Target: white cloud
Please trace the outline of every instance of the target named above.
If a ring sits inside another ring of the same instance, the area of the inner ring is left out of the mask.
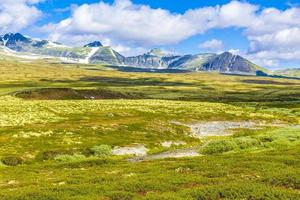
[[[250,43],[250,46],[248,52],[249,56],[250,56],[257,60],[258,64],[261,64],[265,66],[278,66],[281,62],[290,61],[300,61],[300,22],[298,19],[300,15],[300,8],[291,8],[283,11],[273,8],[266,8],[258,15],[255,23],[248,27],[246,27],[245,33]]]
[[[242,53],[240,49],[230,49],[227,51],[235,55],[241,55]]]
[[[116,44],[122,44],[122,46],[140,46],[145,47],[159,45],[166,45],[175,44],[195,35],[204,33],[211,28],[221,28],[235,26],[244,26],[249,25],[254,14],[258,7],[250,4],[233,1],[223,6],[207,7],[187,11],[183,14],[172,13],[167,10],[161,9],[154,9],[146,5],[140,5],[134,4],[129,0],[117,0],[112,4],[101,2],[93,4],[84,4],[74,9],[72,15],[68,18],[56,24],[49,24],[42,28],[50,33],[49,38],[52,40],[75,44],[88,42],[88,38],[95,38],[102,39],[108,38]]]
[[[256,18],[256,12],[257,12],[259,8],[258,6],[243,2],[235,1],[233,1],[229,3],[222,6],[218,9],[218,26],[221,27],[229,27],[233,26],[240,27],[244,27],[251,26],[255,20]]]
[[[41,14],[41,12],[33,5],[40,2],[44,0],[1,0],[0,9],[0,32],[4,33],[9,31],[11,32],[18,31],[34,23],[38,18]]]
[[[72,36],[81,34],[102,36],[120,40],[125,40],[131,43],[141,45],[165,45],[177,43],[183,40],[200,33],[203,33],[209,29],[219,27],[245,26],[250,24],[255,12],[258,8],[251,4],[234,1],[223,6],[207,7],[186,11],[184,14],[175,14],[163,9],[153,9],[146,5],[138,5],[134,4],[129,0],[118,0],[111,4],[101,2],[89,5],[85,4],[76,8],[70,17],[56,24],[50,24],[44,28],[51,31],[50,38],[56,40],[64,40]]]
[[[194,35],[197,31],[194,25],[180,15],[171,14],[169,11],[161,9],[151,9],[150,7],[143,5],[136,5],[127,0],[120,1],[120,0],[112,4],[107,4],[103,2],[89,5],[85,4],[75,9],[71,17],[62,21],[57,24],[49,24],[46,28],[51,31],[50,38],[56,40],[65,40],[71,37],[69,36],[86,35],[94,35],[100,37],[108,37],[120,41],[125,40],[129,43],[143,45],[158,45],[175,43]]]
[[[200,47],[200,48],[205,50],[214,51],[220,51],[224,49],[224,46],[222,41],[220,40],[215,39],[211,39],[211,40],[206,41],[198,46]]]

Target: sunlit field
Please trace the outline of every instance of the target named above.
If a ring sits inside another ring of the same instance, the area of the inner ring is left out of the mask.
[[[0,60],[0,200],[17,200],[86,200],[175,199],[300,199],[300,80],[249,76],[227,75],[200,72],[190,73],[168,73],[122,72],[107,66],[95,65],[59,64],[56,60],[24,62],[8,58]],[[125,149],[130,148],[139,153],[118,153]],[[188,156],[173,156],[179,152],[190,152]]]

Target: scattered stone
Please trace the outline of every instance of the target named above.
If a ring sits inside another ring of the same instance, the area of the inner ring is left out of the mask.
[[[175,168],[175,172],[180,173],[187,173],[191,171],[191,169],[190,168],[186,168],[180,167],[176,169]]]
[[[186,145],[186,142],[180,141],[176,142],[172,141],[164,141],[166,142],[162,142],[161,145],[163,147],[169,148],[169,147],[173,146],[177,146]]]
[[[18,134],[14,134],[13,137],[16,138],[25,138],[38,137],[45,136],[49,136],[53,135],[53,132],[51,131],[41,132],[43,131],[37,132],[31,132],[33,131],[26,132],[22,131]]]
[[[59,182],[58,184],[59,186],[67,184],[64,182]]]
[[[113,116],[114,118],[114,114],[112,113],[108,113],[107,116],[108,117],[112,118]]]
[[[124,177],[131,177],[137,175],[134,173],[128,173],[130,174],[125,174]]]
[[[10,185],[14,185],[19,184],[19,182],[15,180],[10,180],[10,182],[9,180],[7,184]]]

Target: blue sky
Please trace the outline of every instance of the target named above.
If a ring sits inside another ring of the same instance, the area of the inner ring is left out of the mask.
[[[231,51],[246,57],[263,66],[272,68],[293,67],[300,67],[300,35],[300,25],[296,16],[300,16],[299,1],[275,0],[262,1],[254,0],[243,1],[233,0],[206,1],[198,0],[81,0],[16,0],[15,6],[23,7],[24,11],[22,16],[13,16],[11,24],[7,23],[1,24],[1,14],[11,14],[8,8],[0,6],[0,29],[2,33],[18,31],[34,37],[53,40],[77,46],[92,40],[99,40],[126,55],[132,55],[142,53],[154,47],[159,47],[167,51],[183,54],[210,52],[216,53],[226,51]],[[12,4],[10,0],[1,0],[5,2]]]

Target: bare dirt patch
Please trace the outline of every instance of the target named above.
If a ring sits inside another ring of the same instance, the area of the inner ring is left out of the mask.
[[[137,146],[125,147],[115,147],[113,150],[113,154],[116,155],[128,155],[143,156],[147,155],[148,149],[143,145],[135,145]]]
[[[256,129],[258,128],[256,124],[257,123],[245,121],[240,122],[226,121],[213,121],[211,122],[203,122],[195,124],[189,126],[191,129],[191,133],[193,137],[197,137],[216,136],[222,136],[231,135],[233,130],[238,129]]]
[[[176,158],[193,157],[200,156],[200,155],[196,149],[190,148],[188,149],[179,149],[177,150],[160,153],[146,156],[142,156],[129,159],[128,161],[133,162],[139,162],[151,160],[165,159],[168,158]]]

